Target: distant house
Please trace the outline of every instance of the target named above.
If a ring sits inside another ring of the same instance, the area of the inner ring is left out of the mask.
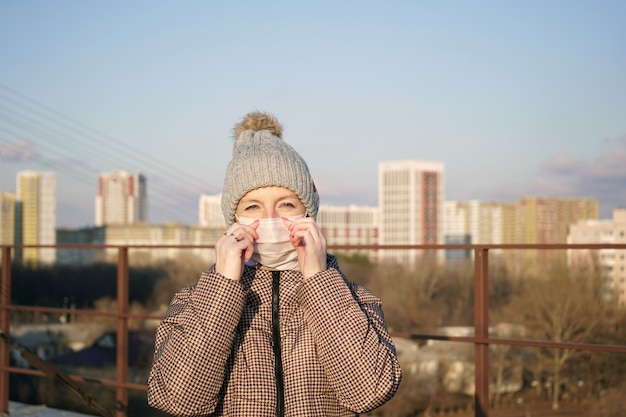
[[[419,382],[419,390],[415,395],[426,397],[442,387],[448,393],[473,396],[475,392],[475,380],[474,349],[473,344],[438,340],[418,341],[398,338],[394,338],[394,343],[398,352],[399,361],[406,372],[406,378],[412,378]],[[511,356],[515,357],[516,353],[506,346],[493,346],[491,350],[491,358],[493,369],[500,369],[495,376],[490,379],[490,391],[500,393],[515,392],[521,389],[523,385],[521,364],[515,360],[511,360]],[[490,333],[502,337],[510,337],[523,333],[523,327],[506,323],[502,323],[490,328]],[[436,333],[445,336],[471,337],[474,331],[473,327],[443,327],[436,330]]]
[[[52,358],[51,362],[55,363],[67,372],[86,376],[109,379],[115,379],[117,351],[117,335],[115,331],[110,331],[105,333],[90,346],[80,350],[63,354]],[[153,331],[139,330],[137,331],[129,331],[129,347],[128,352],[129,382],[146,383],[148,371],[152,360],[155,340]]]
[[[42,359],[47,360],[53,357],[82,348],[91,343],[102,331],[101,327],[92,323],[71,324],[63,323],[46,323],[44,324],[24,324],[12,325],[10,331],[11,336],[22,345],[26,347]],[[13,349],[11,352],[11,363],[18,367],[29,368],[30,364],[23,358],[18,350]]]

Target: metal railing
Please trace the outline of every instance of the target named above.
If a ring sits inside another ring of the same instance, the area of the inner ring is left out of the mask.
[[[159,316],[129,314],[129,249],[212,249],[214,245],[0,245],[2,256],[0,306],[0,327],[3,333],[10,336],[10,312],[45,312],[61,314],[81,314],[110,317],[116,319],[117,337],[116,380],[98,380],[101,384],[114,388],[117,405],[116,417],[126,417],[130,390],[146,391],[146,385],[128,382],[129,319],[160,320]],[[66,249],[117,249],[117,309],[116,313],[99,311],[12,305],[11,300],[11,272],[12,250],[28,247]],[[488,351],[490,345],[499,345],[621,353],[626,353],[626,346],[588,343],[556,342],[540,340],[498,338],[489,336],[489,302],[488,295],[489,273],[489,250],[553,250],[582,249],[599,250],[603,249],[626,250],[626,244],[496,244],[490,245],[329,245],[328,250],[380,251],[385,250],[469,250],[473,252],[474,275],[474,335],[468,337],[396,332],[391,335],[398,338],[437,340],[474,344],[475,377],[474,412],[476,417],[488,417],[490,412],[489,401],[489,360]],[[55,370],[36,370],[13,367],[9,363],[10,348],[8,344],[0,342],[0,413],[8,413],[9,393],[9,373],[54,377]],[[78,375],[69,375],[71,381],[79,382],[85,379]]]

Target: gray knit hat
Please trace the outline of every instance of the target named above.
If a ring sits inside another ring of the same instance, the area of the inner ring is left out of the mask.
[[[253,112],[246,115],[241,122],[235,126],[235,141],[233,149],[232,159],[227,167],[222,195],[221,204],[226,224],[230,225],[235,222],[235,212],[239,200],[250,191],[259,188],[269,186],[281,186],[294,192],[300,199],[304,205],[309,216],[315,219],[317,215],[319,204],[319,196],[305,161],[293,148],[282,139],[282,127],[273,115],[259,112]]]

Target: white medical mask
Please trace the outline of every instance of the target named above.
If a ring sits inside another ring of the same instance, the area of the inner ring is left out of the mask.
[[[237,221],[241,224],[248,225],[259,219],[260,222],[256,230],[258,237],[254,244],[254,252],[250,260],[246,265],[253,265],[258,263],[270,269],[279,270],[290,270],[297,269],[298,265],[297,251],[291,242],[289,237],[290,233],[281,218],[270,218],[256,219],[236,216]],[[286,218],[291,221],[299,218],[303,218],[305,214],[288,217]]]

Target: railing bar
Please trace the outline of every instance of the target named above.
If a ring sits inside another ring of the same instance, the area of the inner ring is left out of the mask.
[[[53,307],[25,306],[12,304],[6,307],[12,311],[19,312],[36,312],[40,313],[42,312],[62,314],[67,314],[104,316],[117,317],[118,313],[112,312],[101,311],[86,309],[73,309]]]
[[[539,249],[543,250],[552,249],[626,249],[626,244],[622,243],[588,243],[570,244],[566,243],[536,244],[529,243],[527,244],[391,244],[387,245],[341,244],[328,244],[327,249],[352,249],[375,250],[398,249],[465,249],[476,250],[485,249],[489,250],[496,249]],[[33,244],[2,244],[0,247],[6,247],[19,249],[30,248],[82,249],[117,249],[121,248],[136,249],[166,249],[170,248],[185,249],[211,249],[215,248],[215,244],[205,245],[199,245],[185,244],[181,245],[163,244],[145,244],[119,245],[97,244],[41,244],[37,245]]]
[[[595,351],[602,351],[618,353],[626,353],[626,345],[599,344],[597,343],[582,343],[554,342],[545,340],[527,339],[513,339],[488,337],[486,338],[466,336],[451,336],[436,334],[391,332],[390,336],[407,339],[431,340],[470,343],[474,344],[479,343],[494,345],[509,345],[529,347],[538,347],[562,349],[584,350]]]
[[[66,374],[66,376],[75,382],[90,384],[94,384],[103,385],[109,387],[123,387],[138,391],[146,391],[148,387],[144,384],[140,384],[127,382],[124,383],[113,380],[84,377],[76,374]],[[25,368],[12,367],[0,367],[0,371],[7,371],[11,373],[47,378],[49,376],[40,370]]]
[[[73,309],[53,307],[23,306],[11,304],[3,308],[10,310],[22,312],[46,312],[62,314],[91,315],[95,316],[116,317],[124,317],[130,319],[162,320],[162,316],[130,313],[122,314],[115,312],[111,312],[94,310],[84,309]]]
[[[475,267],[474,282],[474,321],[475,333],[477,341],[474,343],[475,351],[475,417],[489,417],[489,370],[488,343],[482,342],[488,338],[489,323],[488,314],[489,303],[488,302],[488,254],[487,249],[483,248],[475,249],[474,258]]]
[[[0,282],[0,304],[2,308],[0,310],[0,327],[5,334],[10,335],[10,309],[6,307],[10,304],[11,298],[11,246],[3,246],[1,250],[2,261],[1,268],[2,275]],[[0,413],[4,415],[9,413],[9,372],[3,369],[0,373]],[[10,354],[10,347],[2,341],[0,341],[0,365],[4,368],[9,366]]]
[[[129,303],[129,278],[128,247],[119,247],[118,252],[117,296],[117,311],[118,315],[117,324],[117,343],[116,347],[117,351],[116,359],[117,369],[117,381],[124,383],[128,382],[128,359],[129,347],[128,320],[127,316]],[[116,413],[117,417],[126,417],[129,395],[128,390],[121,385],[117,385],[116,392],[116,400],[118,405]]]

